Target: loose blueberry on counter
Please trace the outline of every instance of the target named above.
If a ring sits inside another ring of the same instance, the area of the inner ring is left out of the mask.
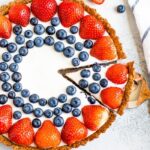
[[[101,65],[96,63],[96,64],[93,65],[92,68],[94,72],[100,72],[101,70]]]
[[[55,34],[55,28],[52,26],[48,26],[46,29],[46,33],[49,35],[51,35]]]
[[[105,79],[102,79],[101,81],[100,79],[100,83],[101,87],[107,87],[108,83],[109,82]]]
[[[7,82],[10,78],[10,77],[9,73],[5,72],[2,72],[0,75],[0,80],[4,82]]]
[[[125,12],[125,8],[126,10],[125,6],[120,4],[120,5],[117,6],[117,12],[121,13]]]
[[[9,42],[5,39],[1,39],[0,42],[0,47],[5,48],[3,47],[7,47],[8,43]]]
[[[49,109],[48,109],[44,111],[44,116],[47,118],[51,118],[53,116],[53,112]]]
[[[88,81],[84,79],[81,79],[79,82],[79,86],[82,88],[87,88],[88,86]]]
[[[97,94],[100,90],[100,85],[97,83],[91,83],[89,86],[89,91],[92,93]]]
[[[66,39],[67,35],[67,32],[63,29],[61,29],[56,32],[56,36],[59,40],[63,40]]]
[[[48,104],[50,107],[56,107],[58,105],[58,101],[57,98],[53,97],[51,97],[50,99],[49,97]]]
[[[81,42],[77,42],[75,45],[75,49],[78,51],[81,51],[83,48],[83,44]]]
[[[39,99],[39,105],[41,106],[45,106],[47,104],[47,100],[43,98]]]
[[[29,114],[33,112],[33,106],[29,103],[28,103],[24,104],[24,106],[22,108],[22,109],[25,114]]]
[[[71,106],[69,103],[65,103],[64,105],[63,103],[62,110],[62,111],[66,113],[70,113],[72,111],[72,107]]]
[[[65,46],[64,46],[63,42],[59,41],[57,41],[54,45],[54,47],[55,51],[60,52],[62,52],[63,51]]]
[[[66,40],[68,44],[74,44],[76,41],[76,37],[72,35],[68,35],[70,36],[67,36]]]
[[[67,100],[67,95],[65,94],[60,94],[58,98],[58,101],[62,103],[66,102]]]
[[[35,128],[39,128],[41,125],[41,120],[37,118],[36,118],[32,120],[32,126]]]
[[[60,116],[56,116],[53,121],[54,125],[58,127],[59,127],[63,126],[64,122],[64,119]]]
[[[79,59],[82,61],[87,61],[89,58],[89,54],[85,51],[83,51],[79,53]]]
[[[19,68],[19,65],[16,63],[11,63],[9,66],[9,70],[13,72],[17,72]]]
[[[98,73],[94,73],[92,77],[94,79],[92,80],[99,81],[101,79],[101,75]]]
[[[30,96],[30,91],[27,89],[23,89],[21,92],[22,97],[26,97],[25,98]]]
[[[74,48],[73,48],[69,46],[65,48],[63,52],[64,56],[68,57],[66,58],[71,58],[75,53],[75,52]]]
[[[92,40],[85,40],[84,43],[84,47],[88,49],[91,49],[93,47],[93,43]]]
[[[66,92],[67,94],[72,96],[73,95],[76,93],[76,87],[72,85],[71,85],[66,88]]]
[[[22,61],[22,56],[19,54],[15,54],[17,55],[14,55],[13,59],[15,63],[21,63]]]
[[[24,106],[24,102],[23,98],[19,97],[15,97],[13,100],[13,104],[17,107],[21,107]]]
[[[22,78],[22,77],[21,73],[17,72],[14,72],[12,75],[12,80],[15,82],[19,82]]]
[[[43,110],[40,108],[36,108],[36,110],[35,108],[33,112],[35,117],[41,117],[43,114]]]
[[[34,45],[37,47],[42,47],[44,43],[44,41],[42,37],[36,37],[34,40]]]
[[[10,61],[12,57],[10,53],[8,52],[4,52],[2,55],[2,59],[5,63],[6,62]]]
[[[22,56],[26,56],[28,53],[28,49],[27,48],[23,46],[23,48],[22,46],[19,50],[19,54]]]
[[[17,45],[14,43],[9,43],[7,46],[7,48],[8,52],[12,53],[16,52],[17,49]]]
[[[95,98],[94,98],[90,96],[89,98],[88,96],[88,102],[89,100],[90,104],[95,104],[96,102]]]
[[[34,46],[34,42],[32,40],[28,40],[26,43],[26,47],[29,49],[33,48]]]
[[[8,98],[13,99],[16,97],[16,93],[14,91],[10,91],[9,93],[8,91]]]
[[[36,94],[33,94],[29,96],[29,100],[31,103],[35,103],[38,102],[39,98],[40,97]]]
[[[22,35],[17,35],[15,38],[16,43],[20,45],[23,44],[24,44],[25,40],[25,37]]]
[[[13,84],[13,88],[15,92],[18,92],[22,91],[22,84],[18,82]]]
[[[2,94],[0,96],[0,104],[4,104],[8,101],[8,97],[6,95]]]
[[[6,71],[8,68],[8,64],[5,62],[0,62],[0,70],[2,71]]]
[[[80,65],[80,60],[77,58],[73,58],[72,61],[72,65],[75,66],[75,67]]]
[[[53,17],[51,20],[51,25],[56,26],[58,26],[60,23],[60,21],[58,17]]]
[[[73,97],[75,98],[72,98],[70,103],[72,107],[76,108],[80,106],[81,104],[81,100],[77,97]]]
[[[31,38],[33,36],[33,32],[31,30],[27,30],[24,32],[24,36],[27,38]]]
[[[86,78],[90,77],[91,73],[90,70],[86,69],[83,69],[80,73],[81,77]]]
[[[44,27],[42,24],[38,24],[34,26],[34,31],[37,35],[41,35],[45,32],[45,28]]]
[[[35,17],[34,17],[30,19],[30,24],[34,26],[38,24],[38,19]]]
[[[12,85],[10,83],[6,82],[5,81],[2,85],[2,90],[6,92],[8,92],[12,89]]]
[[[22,32],[22,27],[20,25],[16,25],[13,27],[13,31],[15,35],[20,35]]]
[[[47,36],[44,40],[44,42],[45,44],[50,46],[54,45],[55,40],[54,39],[52,36]]]
[[[17,120],[21,118],[22,117],[22,113],[19,111],[15,111],[13,114],[13,118]]]
[[[78,31],[79,30],[77,26],[73,26],[70,28],[70,31],[72,34],[76,34]]]
[[[62,112],[61,108],[57,107],[58,108],[55,108],[53,112],[55,114],[53,115],[59,116],[63,113]]]
[[[75,118],[76,117],[80,116],[81,112],[78,108],[74,108],[76,109],[73,109],[72,114]]]

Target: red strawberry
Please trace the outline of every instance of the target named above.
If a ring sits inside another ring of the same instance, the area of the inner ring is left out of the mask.
[[[0,37],[2,38],[6,38],[6,39],[10,38],[12,30],[12,25],[10,21],[8,20],[9,19],[4,16],[0,15]]]
[[[110,107],[110,108],[114,109],[118,108],[121,104],[123,97],[123,93],[124,93],[122,89],[117,87],[109,87],[107,88],[102,90],[100,95],[103,102],[104,103]]]
[[[63,2],[59,5],[58,12],[59,17],[63,26],[65,27],[69,27],[78,22],[79,22],[84,15],[84,11],[83,7],[79,4],[74,2],[64,1],[66,2]]]
[[[104,34],[105,30],[101,21],[96,19],[94,16],[88,15],[86,16],[84,16],[81,21],[80,24],[80,28],[79,33],[81,37],[81,38],[86,39],[95,39],[99,38]]]
[[[109,68],[108,69],[106,73],[106,77],[111,81],[114,83],[118,84],[122,84],[126,82],[128,78],[127,74],[128,76],[128,70],[126,65],[122,64],[115,64],[113,65]]]
[[[91,55],[96,58],[100,60],[112,60],[116,58],[117,56],[116,52],[116,48],[112,40],[109,36],[104,36],[100,38],[99,38],[95,43],[93,47],[90,52]]]
[[[81,123],[78,119],[74,117],[71,117],[67,119],[61,133],[62,140],[67,144],[72,144],[77,141],[79,141],[87,137],[88,131],[86,127],[85,127],[83,123]]]
[[[9,105],[3,105],[5,106],[1,106],[0,109],[0,134],[7,133],[7,132],[11,126],[12,124],[12,107]]]
[[[61,137],[59,131],[57,129],[50,120],[47,120],[43,122],[42,126],[37,132],[35,136],[35,142],[38,147],[44,149],[52,147],[57,147],[59,145],[61,141]]]
[[[97,4],[101,4],[104,3],[104,0],[93,0],[91,1]]]
[[[32,12],[36,17],[42,21],[46,22],[50,20],[55,14],[57,10],[57,4],[55,0],[32,0],[31,9]]]
[[[31,122],[29,118],[26,118],[22,119],[17,122],[12,126],[8,132],[9,139],[13,142],[17,144],[25,146],[30,146],[28,145],[32,144],[34,136],[34,132]]]
[[[24,4],[16,4],[12,6],[9,11],[9,17],[10,21],[16,24],[20,25],[24,27],[28,25],[29,24],[30,14],[30,8]]]
[[[84,106],[82,109],[82,113],[85,126],[89,129],[93,131],[95,131],[99,129],[101,125],[102,126],[104,122],[104,120],[107,116],[108,118],[108,113],[107,109],[103,108],[102,106],[96,105],[86,105],[88,106]]]

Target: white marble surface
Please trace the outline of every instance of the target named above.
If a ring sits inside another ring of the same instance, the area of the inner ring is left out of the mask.
[[[134,109],[126,110],[125,114],[121,117],[118,117],[116,121],[108,131],[99,138],[93,141],[88,143],[86,146],[78,148],[78,150],[93,150],[97,149],[114,150],[149,150],[150,148],[150,115],[148,112],[148,102],[145,102],[144,104],[139,107]],[[128,56],[127,60],[134,60],[135,62],[135,66],[137,71],[142,72],[147,79],[147,72],[144,58],[138,31],[135,23],[134,18],[128,5],[126,0],[105,0],[104,4],[100,6],[99,5],[95,5],[87,0],[84,1],[91,6],[96,8],[98,12],[100,12],[104,17],[108,18],[109,21],[116,30],[119,36],[125,50]],[[126,12],[123,14],[118,14],[116,11],[116,6],[119,4],[125,4],[126,6]],[[0,145],[0,150],[12,150],[1,144]],[[11,0],[0,0],[0,5],[1,5],[6,3]]]

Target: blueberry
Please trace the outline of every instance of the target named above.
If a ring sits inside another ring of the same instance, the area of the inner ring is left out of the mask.
[[[80,106],[81,105],[81,101],[78,97],[74,97],[72,98],[70,103],[72,107],[76,108]]]
[[[76,87],[71,85],[66,88],[66,92],[67,94],[72,96],[73,95],[76,93]]]
[[[35,17],[34,17],[30,19],[30,24],[34,26],[38,24],[38,19]]]
[[[64,119],[60,116],[56,116],[53,121],[54,125],[58,127],[59,127],[63,126],[64,122]]]
[[[15,35],[20,35],[22,32],[22,27],[20,25],[16,25],[13,27],[13,31]]]
[[[14,84],[13,87],[14,91],[16,92],[20,92],[22,89],[22,84],[18,82]]]
[[[17,35],[15,39],[16,43],[20,45],[24,43],[25,41],[25,37],[22,35]]]
[[[2,59],[5,63],[6,62],[10,61],[12,57],[10,53],[8,52],[4,52],[2,55]]]
[[[109,82],[105,79],[102,79],[101,81],[100,79],[100,83],[101,87],[107,87],[108,83]]]
[[[53,116],[53,112],[49,109],[48,109],[44,111],[44,116],[47,118],[51,118]]]
[[[84,69],[80,72],[81,77],[86,78],[90,77],[91,73],[90,70]]]
[[[40,108],[36,108],[36,110],[35,108],[33,112],[35,117],[41,117],[43,114],[43,110]]]
[[[80,60],[77,58],[73,58],[72,61],[72,65],[75,66],[79,66],[80,64]]]
[[[45,44],[50,46],[54,45],[54,41],[55,42],[53,37],[51,36],[47,36],[44,40],[44,42]]]
[[[92,48],[93,47],[93,43],[92,40],[85,40],[84,43],[84,47],[88,49]]]
[[[12,75],[12,79],[14,82],[18,82],[22,79],[22,75],[18,72],[14,72]]]
[[[82,88],[87,88],[88,86],[88,81],[84,79],[81,79],[79,82],[79,86]]]
[[[45,32],[45,28],[44,27],[42,24],[38,24],[34,26],[34,31],[37,35],[41,35]]]
[[[62,110],[62,111],[66,113],[70,113],[72,111],[72,107],[71,106],[69,103],[65,103],[64,105],[63,103]]]
[[[54,49],[58,52],[62,52],[64,50],[64,46],[63,42],[59,41],[57,41],[54,45]]]
[[[66,102],[67,100],[67,95],[65,94],[60,94],[58,98],[58,101],[62,103]]]
[[[17,107],[22,107],[24,104],[24,100],[20,97],[15,97],[13,100],[13,104]]]
[[[118,5],[117,8],[117,12],[121,13],[125,12],[126,9],[124,5]]]
[[[100,87],[99,84],[95,83],[91,83],[89,86],[89,91],[92,93],[96,94],[100,91]]]
[[[32,40],[28,40],[26,43],[26,47],[29,49],[33,48],[34,46],[34,42]]]
[[[78,27],[77,26],[73,26],[70,28],[70,32],[73,34],[77,33],[78,31]]]
[[[8,97],[6,95],[2,94],[0,94],[0,104],[4,104],[8,101]]]
[[[66,40],[68,44],[74,44],[76,41],[76,37],[72,35],[68,35],[70,36],[67,36]]]
[[[7,82],[10,78],[10,77],[9,73],[5,72],[2,72],[0,75],[0,80],[4,82]]]
[[[50,99],[49,97],[48,104],[50,107],[56,107],[58,105],[58,101],[55,97],[51,97]]]
[[[22,109],[25,114],[29,114],[33,112],[33,106],[29,103],[28,103],[24,104],[24,106],[22,108]]]
[[[35,103],[38,102],[39,98],[40,97],[36,94],[33,94],[29,96],[29,100],[31,103]]]
[[[66,39],[67,35],[67,32],[63,29],[61,29],[56,32],[56,36],[59,40],[63,40]]]
[[[27,38],[31,38],[33,36],[33,32],[31,30],[27,30],[24,32],[24,36]]]
[[[17,120],[21,118],[22,117],[22,113],[19,111],[15,111],[13,114],[13,118]]]
[[[8,43],[9,42],[5,39],[1,39],[0,42],[0,47],[5,48],[3,47],[7,47]]]
[[[58,17],[53,17],[51,20],[51,25],[56,26],[58,26],[60,23],[60,21]]]
[[[47,100],[43,98],[42,98],[40,99],[39,100],[39,105],[44,106],[47,104]]]
[[[13,59],[15,63],[19,63],[22,62],[22,56],[20,54],[16,54],[13,58]]]
[[[100,72],[101,70],[101,65],[96,63],[96,64],[93,65],[92,68],[94,72]]]
[[[37,118],[36,118],[32,120],[32,126],[35,128],[39,128],[41,125],[41,120]]]
[[[79,109],[75,108],[72,112],[72,114],[75,118],[76,117],[80,116],[81,112]]]
[[[8,64],[5,62],[0,62],[0,70],[2,71],[6,71],[8,68]]]
[[[88,102],[89,100],[90,104],[95,104],[96,102],[95,98],[94,98],[90,96],[89,98],[88,96]]]
[[[6,92],[10,91],[12,88],[11,84],[7,82],[4,82],[2,85],[2,90]]]
[[[56,34],[55,33],[55,28],[52,26],[48,26],[46,29],[46,33],[50,35]]]
[[[23,48],[22,46],[19,50],[19,54],[22,56],[26,56],[28,53],[28,49],[27,48],[23,46]]]
[[[59,116],[63,113],[62,112],[61,108],[57,107],[58,108],[55,108],[53,112],[55,114],[53,115]]]
[[[99,81],[101,79],[101,75],[98,73],[94,73],[92,77],[94,79],[92,80]]]
[[[89,57],[89,54],[85,51],[83,51],[79,53],[79,59],[82,61],[87,61]]]
[[[75,49],[78,51],[81,51],[83,48],[83,44],[81,42],[77,42],[75,45]]]
[[[16,63],[11,63],[9,66],[10,71],[15,72],[17,72],[19,68],[18,64]]]
[[[69,46],[65,48],[63,52],[64,56],[66,56],[68,58],[72,57],[75,53],[75,52],[74,48],[73,48]]]
[[[42,47],[44,43],[44,42],[43,38],[39,37],[36,37],[34,40],[34,45],[38,47]]]
[[[8,96],[10,99],[14,99],[16,97],[16,93],[14,91],[10,91],[9,93],[8,91]]]
[[[14,43],[9,43],[7,47],[7,50],[11,53],[12,53],[16,52],[17,48],[17,45]]]
[[[30,91],[27,89],[23,89],[21,92],[22,97],[26,97],[25,98],[30,96]]]

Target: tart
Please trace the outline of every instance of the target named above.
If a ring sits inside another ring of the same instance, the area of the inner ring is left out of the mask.
[[[133,62],[123,63],[117,63],[117,60],[126,58],[121,44],[114,30],[106,19],[102,18],[96,11],[83,3],[83,1],[73,0],[56,1],[54,0],[17,0],[0,8],[0,45],[1,49],[0,76],[1,85],[0,104],[0,141],[6,145],[13,147],[13,149],[27,150],[54,149],[69,149],[84,145],[106,131],[112,124],[118,114],[122,115],[128,103],[134,82],[134,71]]]

